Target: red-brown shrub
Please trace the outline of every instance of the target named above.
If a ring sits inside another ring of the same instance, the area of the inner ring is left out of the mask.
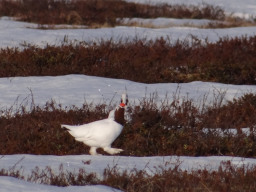
[[[224,11],[219,7],[206,4],[199,6],[173,5],[162,4],[160,5],[155,5],[141,4],[119,0],[69,0],[71,1],[60,0],[56,1],[52,0],[22,0],[15,1],[1,0],[0,3],[0,16],[11,16],[16,17],[20,20],[24,21],[33,22],[40,24],[72,24],[87,25],[92,27],[96,27],[99,25],[106,25],[113,26],[118,24],[118,20],[124,18],[143,17],[141,18],[173,17],[178,18],[215,19],[222,20],[225,18]]]
[[[172,43],[168,40],[161,38],[154,41],[139,40],[129,41],[125,42],[121,40],[116,43],[112,40],[99,42],[99,44],[91,44],[83,42],[77,45],[69,44],[64,44],[58,47],[54,46],[48,46],[44,48],[38,48],[34,46],[30,46],[21,50],[14,48],[0,49],[0,77],[23,76],[38,76],[51,75],[49,76],[72,74],[81,74],[126,79],[139,82],[150,83],[173,82],[208,81],[237,84],[255,84],[256,68],[256,36],[252,37],[232,38],[221,39],[215,43],[203,42],[192,36],[190,41],[185,40]]]
[[[179,101],[175,100],[169,104],[165,104],[159,107],[152,99],[144,100],[138,105],[130,107],[129,111],[131,119],[125,126],[121,134],[113,144],[113,146],[126,150],[120,155],[150,156],[155,155],[187,155],[192,156],[215,155],[233,155],[247,157],[256,157],[255,124],[256,106],[253,106],[250,101],[255,100],[256,96],[248,94],[225,105],[212,107],[213,106],[206,107],[203,111],[194,105],[192,101],[188,100]],[[37,154],[53,154],[57,155],[74,154],[88,154],[88,148],[82,143],[77,141],[64,130],[60,128],[60,124],[81,124],[105,118],[107,117],[107,110],[106,105],[85,105],[80,108],[76,108],[64,109],[52,103],[47,103],[44,108],[35,107],[29,112],[23,109],[12,115],[5,115],[1,116],[0,131],[1,138],[0,143],[0,154],[28,153]],[[234,134],[224,131],[232,125],[238,129],[238,134]],[[251,132],[248,135],[240,131],[241,125],[249,127]],[[240,118],[236,125],[233,118],[226,118],[228,113],[232,114]],[[213,128],[222,128],[223,132],[221,133]],[[204,128],[211,128],[206,131]],[[246,111],[251,111],[249,115]]]
[[[219,170],[207,170],[205,167],[197,170],[185,171],[182,170],[179,163],[173,163],[172,168],[162,167],[156,167],[152,169],[150,175],[147,170],[138,170],[135,168],[130,171],[126,170],[122,172],[115,167],[106,168],[104,172],[104,177],[101,181],[94,173],[87,173],[85,169],[80,169],[79,172],[71,172],[63,169],[61,164],[57,173],[50,168],[52,167],[47,167],[44,169],[35,168],[27,178],[18,170],[0,170],[0,176],[10,176],[36,183],[60,186],[81,185],[93,185],[98,184],[110,186],[123,191],[136,192],[148,191],[151,192],[158,191],[162,192],[169,191],[189,191],[193,192],[204,191],[222,191],[239,192],[241,191],[250,192],[254,190],[256,185],[255,178],[256,180],[256,166],[249,166],[245,165],[241,166],[232,165],[231,161],[222,162],[218,169]]]

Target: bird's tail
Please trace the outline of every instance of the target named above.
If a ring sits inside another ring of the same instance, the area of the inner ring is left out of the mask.
[[[62,124],[61,127],[63,129],[69,131],[74,127],[70,125],[68,125]]]

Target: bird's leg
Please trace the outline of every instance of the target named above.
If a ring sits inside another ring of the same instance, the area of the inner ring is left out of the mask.
[[[104,147],[103,150],[108,153],[114,155],[112,154],[116,154],[119,153],[123,151],[122,149],[113,148],[109,147]]]
[[[93,155],[100,155],[102,154],[98,154],[97,151],[97,147],[91,147],[89,151],[90,154]]]

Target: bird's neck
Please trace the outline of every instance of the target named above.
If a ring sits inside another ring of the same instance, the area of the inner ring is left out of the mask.
[[[123,126],[125,122],[124,118],[124,114],[125,110],[123,107],[119,107],[115,110],[114,117],[114,121],[115,121]]]

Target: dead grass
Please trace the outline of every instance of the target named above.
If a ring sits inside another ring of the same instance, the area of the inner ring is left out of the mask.
[[[148,83],[157,82],[187,82],[197,80],[239,84],[255,84],[255,54],[256,37],[230,39],[222,39],[215,43],[208,43],[204,44],[196,38],[192,38],[192,46],[187,42],[177,42],[174,46],[162,38],[154,42],[139,41],[123,44],[116,44],[111,41],[89,46],[79,45],[64,45],[60,47],[49,46],[43,49],[32,46],[28,47],[21,51],[15,48],[11,49],[1,49],[0,54],[0,77],[39,75],[61,75],[75,73],[127,79]],[[255,129],[256,99],[255,94],[247,94],[242,97],[229,102],[224,105],[215,105],[200,109],[191,101],[185,99],[181,104],[176,100],[167,105],[158,108],[152,100],[143,100],[141,105],[130,107],[131,121],[126,124],[123,132],[113,145],[125,149],[124,155],[148,156],[153,155],[188,155],[192,156],[213,155],[231,155],[247,157],[256,157]],[[27,180],[35,182],[60,186],[98,184],[108,185],[126,191],[251,191],[255,189],[256,167],[233,167],[230,162],[226,162],[216,171],[199,170],[190,172],[180,171],[178,164],[175,168],[166,170],[159,168],[158,173],[153,176],[149,175],[144,171],[135,170],[130,173],[126,172],[120,173],[114,169],[105,169],[104,180],[100,180],[93,174],[88,174],[83,168],[77,173],[66,172],[60,165],[59,174],[54,173],[50,167],[43,169],[35,168]],[[11,109],[2,112],[0,127],[0,154],[24,153],[65,155],[70,154],[82,154],[87,153],[88,148],[81,143],[77,142],[68,134],[60,128],[60,123],[80,124],[107,117],[107,111],[106,105],[85,104],[82,108],[71,107],[66,109],[52,102],[48,102],[43,108],[33,105],[28,112],[23,106],[11,116]],[[181,6],[169,6],[165,5],[157,6],[142,5],[120,1],[71,1],[70,5],[62,1],[13,1],[0,0],[0,16],[13,16],[25,21],[52,25],[61,24],[86,25],[92,27],[113,26],[117,25],[117,18],[133,17],[152,18],[158,17],[193,18],[199,19],[203,18],[224,20],[225,16],[222,9],[208,5],[202,8]],[[205,127],[227,129],[248,127],[252,130],[249,136],[240,132],[236,135],[228,134],[221,136],[214,131],[206,133],[201,130]],[[25,179],[20,170],[0,170],[0,174]]]
[[[40,0],[40,3],[36,0],[20,0],[16,1],[8,0],[0,0],[0,16],[9,16],[17,18],[18,20],[36,23],[39,23],[38,28],[44,25],[43,29],[55,29],[55,25],[61,24],[80,25],[91,28],[112,27],[118,25],[124,25],[121,20],[124,18],[155,18],[159,17],[172,18],[206,19],[218,21],[225,21],[220,23],[214,21],[203,27],[206,28],[222,28],[255,25],[255,21],[235,17],[231,15],[225,15],[224,11],[221,7],[203,3],[197,6],[189,5],[175,5],[163,4],[151,5],[128,2],[120,0],[74,0],[68,1],[62,0],[58,1],[50,0]],[[155,27],[147,25],[146,27]]]
[[[19,20],[41,24],[71,24],[93,26],[102,26],[100,25],[114,26],[118,24],[117,20],[121,18],[131,18],[135,17],[148,18],[164,17],[183,18],[191,18],[200,19],[204,18],[208,19],[223,20],[225,16],[223,10],[219,7],[206,4],[199,6],[173,5],[162,4],[158,5],[151,5],[128,2],[120,0],[88,0],[84,1],[80,0],[72,0],[67,2],[64,0],[57,1],[51,0],[22,0],[14,1],[4,0],[0,0],[0,16],[10,16],[18,18]]]
[[[0,170],[0,176],[10,176],[36,183],[60,186],[80,185],[93,185],[98,184],[110,186],[124,191],[135,192],[140,192],[144,191],[151,192],[157,191],[161,192],[170,191],[189,191],[193,192],[204,191],[228,191],[233,192],[246,191],[250,192],[254,190],[256,185],[256,167],[250,167],[246,165],[238,167],[239,166],[232,165],[230,161],[222,163],[217,171],[208,171],[207,169],[203,169],[188,171],[182,171],[177,163],[173,168],[160,167],[156,167],[153,175],[148,174],[145,170],[137,170],[136,168],[130,171],[119,172],[117,168],[106,168],[104,172],[104,177],[102,180],[98,179],[94,173],[87,173],[85,169],[81,169],[76,173],[64,170],[61,164],[57,173],[49,167],[41,170],[37,166],[26,179],[19,170]]]
[[[197,170],[189,172],[187,171],[182,171],[179,169],[179,165],[169,169],[159,168],[158,173],[153,176],[149,175],[144,171],[139,171],[135,169],[132,173],[126,173],[128,172],[120,173],[116,172],[116,170],[105,170],[105,179],[102,183],[126,191],[134,192],[147,191],[151,192],[158,191],[224,191],[248,191],[253,190],[256,184],[254,179],[256,175],[256,171],[255,167],[249,168],[245,166],[239,167],[232,166],[230,162],[223,162],[218,171],[209,171],[205,169]]]
[[[145,20],[137,19],[132,18],[128,19],[127,18],[119,21],[119,25],[126,26],[140,27],[147,28],[154,28],[158,29],[161,28],[180,27],[187,27],[198,28],[207,29],[226,28],[245,27],[254,26],[256,25],[256,21],[242,18],[237,18],[230,16],[226,16],[224,20],[209,20],[209,21],[204,23],[204,24],[193,22],[193,20],[182,23],[175,23],[175,21],[171,21],[164,23],[161,24],[150,21],[146,19]]]
[[[112,40],[99,42],[98,44],[82,42],[75,44],[64,41],[62,46],[47,46],[44,48],[40,48],[33,46],[28,46],[21,50],[17,48],[8,48],[0,50],[0,77],[25,76],[51,76],[71,74],[81,74],[105,77],[126,79],[138,82],[151,83],[176,82],[207,81],[234,84],[255,84],[256,82],[256,47],[256,36],[251,37],[231,38],[222,38],[215,43],[211,43],[206,40],[201,40],[191,35],[191,38],[183,41],[179,41],[174,42],[170,39],[161,38],[154,41],[140,40],[126,41],[121,39],[117,43]]]
[[[191,100],[183,100],[182,102],[177,99],[169,103],[165,100],[162,106],[158,107],[152,98],[146,99],[137,105],[129,107],[129,112],[131,120],[127,122],[122,133],[114,143],[114,146],[125,150],[121,155],[147,156],[160,155],[186,155],[193,156],[216,155],[226,155],[248,157],[256,157],[255,126],[256,105],[254,101],[256,97],[253,93],[247,95],[221,106],[216,104],[202,108],[197,106]],[[0,127],[0,133],[2,136],[0,142],[0,154],[15,154],[19,153],[64,155],[73,154],[83,154],[88,153],[88,147],[81,143],[76,141],[67,132],[60,128],[60,124],[81,124],[86,123],[107,117],[108,111],[107,105],[98,105],[86,104],[80,108],[73,107],[69,108],[63,108],[57,105],[53,102],[49,102],[43,107],[29,107],[29,111],[22,107],[16,112],[2,111]],[[231,128],[238,128],[239,134],[224,133],[221,136],[214,128],[221,128],[224,130]],[[241,127],[247,127],[251,129],[250,135],[247,135],[239,131]],[[210,132],[203,131],[204,128],[213,128]]]

